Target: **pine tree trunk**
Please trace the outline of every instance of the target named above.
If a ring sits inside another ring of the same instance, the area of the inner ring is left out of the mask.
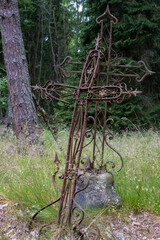
[[[18,5],[17,0],[0,0],[0,24],[1,30],[3,51],[7,74],[9,90],[12,112],[13,120],[13,129],[17,136],[22,133],[26,136],[33,134],[36,128],[37,122],[37,116],[36,111],[32,97],[30,82],[30,80],[27,63],[22,35],[20,24],[20,19],[18,9]]]

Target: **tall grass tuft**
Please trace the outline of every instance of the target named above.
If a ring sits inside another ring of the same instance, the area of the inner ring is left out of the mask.
[[[124,167],[122,171],[118,173],[115,177],[116,187],[121,197],[124,207],[133,210],[143,210],[155,213],[160,213],[160,155],[160,136],[158,132],[148,131],[142,134],[136,133],[130,133],[129,135],[123,134],[122,138],[120,136],[116,138],[116,146],[121,145],[122,150],[121,150],[124,160]]]
[[[34,145],[27,145],[27,143],[18,143],[14,136],[3,137],[0,141],[0,192],[4,194],[21,205],[25,206],[30,216],[42,207],[57,199],[59,196],[59,191],[53,186],[52,179],[52,175],[56,170],[54,162],[55,153],[56,151],[61,162],[61,169],[64,170],[65,158],[54,141],[50,133],[45,130],[42,139],[41,143]],[[118,173],[114,175],[116,188],[121,198],[124,211],[139,210],[151,211],[149,212],[160,214],[160,147],[160,137],[158,133],[159,132],[147,131],[142,134],[135,132],[130,132],[115,136],[114,140],[109,142],[122,154],[124,161],[124,168]],[[58,205],[48,208],[39,215],[40,219],[48,220],[55,219],[58,211]],[[61,132],[59,138],[60,143],[66,150],[68,137],[68,130]],[[105,156],[107,160],[113,160],[117,161],[117,156],[112,150],[106,147],[105,152]],[[91,148],[87,147],[84,152],[84,156],[91,152]]]

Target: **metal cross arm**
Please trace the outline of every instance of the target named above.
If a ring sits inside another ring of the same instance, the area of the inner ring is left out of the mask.
[[[40,92],[41,96],[42,99],[59,101],[63,103],[69,104],[73,104],[72,103],[65,100],[64,99],[69,96],[72,96],[74,100],[78,89],[82,92],[80,93],[85,93],[85,97],[83,94],[83,99],[88,99],[88,101],[94,101],[92,100],[99,101],[106,100],[115,102],[120,103],[121,103],[121,99],[125,100],[123,99],[127,96],[131,96],[132,95],[136,96],[138,94],[142,92],[140,91],[131,89],[129,92],[127,89],[127,85],[123,83],[116,86],[111,85],[109,86],[94,86],[90,89],[91,88],[81,87],[77,87],[69,85],[65,85],[54,83],[53,81],[49,81],[47,86],[36,86],[38,85],[31,87],[35,90]]]
[[[121,81],[126,77],[131,78],[135,78],[136,82],[141,82],[146,76],[151,75],[154,73],[148,69],[144,61],[140,61],[139,60],[138,65],[115,65],[111,64],[110,67],[113,68],[131,69],[133,70],[137,69],[141,71],[143,75],[132,73],[133,74],[118,72],[119,73],[112,72],[106,73],[108,72],[100,72],[97,74],[102,75],[109,76],[110,78],[110,84],[112,85],[101,87],[103,86],[94,86],[92,87],[92,91],[87,88],[88,87],[79,86],[79,89],[83,91],[89,91],[90,96],[93,95],[93,98],[90,97],[89,100],[115,100],[123,95],[127,96],[132,94],[136,96],[137,94],[141,93],[141,91],[137,91],[137,89],[128,91],[127,89],[127,85],[123,84],[120,84]],[[35,90],[39,91],[41,94],[41,98],[44,99],[52,100],[53,99],[68,104],[72,104],[64,99],[69,96],[71,96],[75,99],[75,91],[77,91],[78,87],[71,85],[56,83],[52,81],[47,81],[47,83],[43,86],[36,86],[38,85],[31,87]],[[66,73],[63,67],[62,66],[68,59],[72,60],[70,56],[66,57],[62,64],[58,65],[61,71],[67,78],[72,73],[81,73],[82,75],[82,71],[70,71]],[[84,63],[76,62],[71,62],[69,61],[70,64],[75,64],[84,65]],[[87,69],[87,75],[91,74],[91,69]],[[100,64],[101,67],[106,68],[106,64]],[[115,85],[115,83],[119,83],[119,85]],[[123,77],[120,80],[119,77]],[[98,96],[98,90],[100,94]],[[111,91],[112,93],[112,97],[110,97],[111,95]],[[124,88],[124,91],[121,90]],[[96,94],[97,98],[95,96]],[[116,96],[115,94],[116,91]]]
[[[135,78],[137,82],[142,82],[145,77],[154,73],[148,69],[145,63],[141,59],[136,65],[122,64],[118,63],[122,61],[122,57],[118,57],[118,56],[112,48],[112,27],[118,23],[118,19],[110,13],[109,5],[107,5],[106,11],[100,16],[96,19],[97,24],[101,24],[101,30],[99,35],[98,33],[98,37],[96,40],[95,48],[92,48],[88,49],[87,54],[88,56],[92,51],[92,49],[95,50],[99,50],[101,51],[103,56],[100,57],[102,57],[100,65],[99,75],[105,75],[109,78],[110,76],[110,82],[114,77],[114,81],[121,81],[117,78],[121,77],[121,79],[128,78]],[[61,72],[62,77],[63,77],[69,78],[70,77],[72,73],[82,74],[82,70],[80,69],[74,70],[76,69],[72,70],[66,68],[66,65],[71,66],[69,65],[75,66],[73,65],[84,66],[85,62],[73,62],[71,56],[67,56],[63,61],[63,62],[58,65],[54,66],[59,68]],[[104,29],[104,21],[106,17],[107,14],[110,20],[109,23],[109,28],[107,28],[107,39],[104,39],[103,35]],[[107,53],[103,53],[105,47],[103,47],[103,41],[107,47],[108,52]],[[135,70],[139,70],[139,72],[135,73]],[[88,71],[92,70],[88,68],[87,71]]]
[[[62,102],[62,103],[71,104],[71,103],[65,100],[63,100],[67,97],[72,96],[74,97],[75,93],[75,89],[76,91],[78,88],[74,86],[70,85],[67,85],[53,82],[51,79],[50,81],[46,81],[48,82],[44,85],[42,86],[35,85],[37,86],[32,86],[32,88],[40,93],[42,99],[51,100],[56,100]]]
[[[108,5],[106,11],[95,20],[101,27],[100,32],[97,37],[94,47],[88,49],[85,62],[73,62],[71,57],[67,56],[62,63],[53,67],[58,67],[63,77],[70,77],[72,73],[81,74],[79,82],[79,86],[57,83],[49,81],[43,86],[34,86],[33,88],[39,91],[43,99],[51,100],[54,99],[69,104],[68,97],[72,97],[71,101],[75,103],[71,121],[68,142],[65,167],[63,172],[60,171],[58,155],[55,156],[55,163],[57,167],[57,171],[53,175],[53,182],[60,192],[60,198],[55,202],[59,201],[58,224],[66,224],[74,229],[78,228],[84,218],[84,214],[88,216],[96,227],[93,219],[87,213],[77,202],[75,196],[81,191],[87,188],[89,183],[87,180],[84,188],[77,190],[77,182],[81,182],[88,168],[90,168],[94,174],[111,173],[108,166],[110,163],[115,170],[113,173],[119,172],[123,166],[123,158],[117,150],[110,145],[109,140],[113,140],[113,135],[108,126],[114,123],[112,119],[108,118],[107,103],[122,103],[127,96],[136,95],[142,92],[127,86],[133,80],[140,82],[147,76],[154,73],[148,69],[143,61],[139,61],[138,63],[133,65],[127,64],[123,64],[122,57],[119,57],[112,48],[112,26],[118,23],[118,19],[111,14]],[[82,217],[79,219],[77,225],[73,220],[75,209],[79,209]],[[109,159],[105,152],[105,148],[113,151],[116,156],[114,160]],[[104,20],[107,14],[109,17],[109,27],[106,29],[108,34],[104,34]],[[88,157],[83,157],[83,151],[88,145],[92,146]],[[81,69],[66,70],[66,64],[73,66],[80,66]],[[56,179],[58,175],[62,175],[58,178],[63,180],[62,188],[60,188]],[[90,108],[93,112],[89,117]],[[83,170],[81,174],[79,176],[79,170]],[[115,162],[119,162],[117,167]],[[88,124],[91,119],[92,123]],[[99,232],[97,228],[98,236]]]
[[[101,63],[100,66],[101,71],[99,73],[100,75],[104,75],[106,76],[108,75],[112,77],[117,77],[136,78],[134,79],[138,82],[142,82],[144,79],[146,77],[150,75],[154,74],[154,72],[148,69],[144,61],[141,60],[137,62],[137,65],[121,64],[110,64],[110,72],[107,73],[105,70],[107,69],[107,64],[105,63]],[[61,75],[66,78],[70,78],[72,73],[79,74],[81,75],[82,74],[82,70],[80,69],[75,70],[67,69],[67,65],[83,66],[84,64],[84,62],[73,62],[71,56],[67,56],[63,61],[63,62],[58,65],[53,66],[59,68]],[[123,70],[127,70],[128,72],[123,74]],[[137,73],[135,73],[135,70],[137,70]],[[119,60],[120,62],[120,59],[116,59]],[[117,70],[117,72],[114,71]]]

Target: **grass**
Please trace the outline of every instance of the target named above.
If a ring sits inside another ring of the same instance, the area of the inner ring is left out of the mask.
[[[117,143],[120,142],[123,149],[121,151],[124,158],[124,169],[115,176],[116,187],[121,197],[124,207],[133,210],[143,210],[148,211],[154,213],[160,214],[160,173],[160,137],[158,132],[149,131],[142,134],[144,135],[142,136],[137,133],[131,133],[130,136],[124,134],[122,138],[116,139]]]
[[[0,143],[0,192],[24,207],[29,218],[38,210],[59,197],[59,191],[53,186],[52,179],[52,175],[56,170],[54,159],[55,153],[56,151],[61,162],[61,171],[64,167],[65,159],[49,132],[45,130],[42,138],[42,143],[30,146],[24,143],[18,143],[15,137],[11,135],[1,138]],[[116,135],[113,141],[111,141],[113,146],[120,152],[124,160],[124,168],[118,173],[114,174],[116,189],[121,198],[123,207],[122,206],[121,213],[136,210],[145,210],[156,214],[160,214],[160,147],[160,137],[158,133],[150,130],[142,133],[136,132],[125,132],[121,135]],[[48,208],[39,215],[39,218],[46,221],[56,219],[58,211],[58,205]],[[60,144],[66,149],[68,134],[68,130],[60,132],[59,137]],[[105,156],[107,159],[116,160],[116,154],[106,147],[105,152]],[[84,152],[84,156],[91,152],[91,148],[87,147]]]

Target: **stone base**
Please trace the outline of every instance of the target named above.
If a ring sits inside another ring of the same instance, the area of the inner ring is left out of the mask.
[[[84,190],[76,194],[75,199],[76,201],[81,207],[86,208],[99,208],[113,206],[117,208],[121,208],[121,200],[118,194],[115,189],[114,182],[114,178],[112,174],[111,173],[107,173],[97,174],[86,172],[83,178],[84,178],[84,182],[77,182],[76,188],[76,192],[82,189],[86,186],[87,179],[89,180],[89,184],[87,188]]]

